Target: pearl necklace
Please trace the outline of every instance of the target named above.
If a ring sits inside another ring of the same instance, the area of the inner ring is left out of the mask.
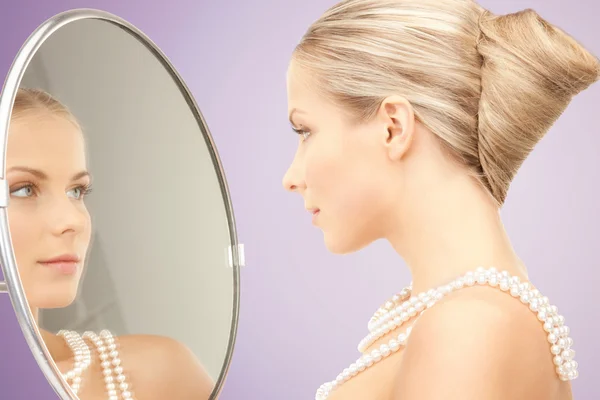
[[[79,391],[81,384],[81,376],[83,372],[91,363],[91,352],[84,339],[90,340],[96,347],[103,371],[104,380],[108,396],[108,400],[133,400],[134,398],[125,377],[114,336],[107,330],[100,331],[100,336],[93,332],[88,331],[81,335],[74,331],[63,330],[59,332],[59,335],[64,337],[67,343],[74,353],[75,359],[74,369],[62,375],[70,385],[75,395]]]
[[[63,374],[63,378],[69,383],[75,395],[77,395],[81,384],[81,377],[84,371],[88,368],[91,363],[91,353],[89,348],[83,339],[77,333],[63,330],[58,333],[59,336],[62,336],[73,353],[74,357],[74,365],[73,369]]]
[[[366,349],[382,337],[399,328],[406,322],[421,315],[424,311],[430,308],[451,292],[475,285],[486,285],[508,293],[512,296],[520,299],[522,303],[528,305],[531,311],[536,313],[548,335],[548,340],[558,376],[563,381],[575,380],[578,376],[578,363],[573,360],[575,353],[572,349],[573,341],[569,334],[569,329],[564,323],[564,317],[558,314],[557,307],[549,304],[549,300],[527,282],[521,282],[517,276],[511,276],[507,271],[499,272],[494,268],[487,269],[479,268],[474,272],[469,272],[448,284],[410,298],[399,305],[401,294],[410,291],[410,287],[394,297],[377,311],[369,322],[368,327],[370,332],[359,344],[359,349],[363,354],[332,381],[324,384],[318,389],[315,398],[317,400],[324,400],[328,398],[331,392],[355,376],[398,351],[405,346],[411,331],[411,327],[407,328],[405,333],[399,334],[388,342],[365,354]]]
[[[402,290],[402,291],[395,295],[377,310],[372,317],[368,324],[369,331],[371,331],[378,325],[379,325],[382,318],[383,317],[397,307],[400,303],[405,301],[409,299],[411,295],[412,288],[412,284]]]

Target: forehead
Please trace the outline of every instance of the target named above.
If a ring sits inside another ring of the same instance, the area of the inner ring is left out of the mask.
[[[288,103],[294,103],[301,102],[309,97],[312,101],[316,97],[311,89],[314,83],[309,74],[302,68],[292,61],[288,67],[287,76],[287,83]]]
[[[299,115],[304,114],[319,114],[331,107],[325,100],[315,92],[315,81],[307,72],[292,61],[287,72],[287,86],[288,114],[296,109]]]
[[[7,164],[23,163],[28,166],[55,163],[70,163],[85,164],[85,145],[82,132],[69,120],[60,116],[37,114],[23,116],[11,122],[9,131],[7,147]]]
[[[310,125],[313,123],[322,125],[341,124],[346,124],[349,119],[349,115],[345,109],[317,91],[319,83],[311,73],[300,67],[292,61],[288,67],[287,76],[288,114],[294,113],[294,119],[298,118],[300,124],[308,123]]]

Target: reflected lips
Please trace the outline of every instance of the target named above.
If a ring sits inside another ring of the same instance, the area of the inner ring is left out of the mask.
[[[55,269],[60,273],[66,275],[72,275],[76,273],[78,269],[80,258],[75,255],[66,254],[46,260],[40,261],[39,262],[41,265]]]

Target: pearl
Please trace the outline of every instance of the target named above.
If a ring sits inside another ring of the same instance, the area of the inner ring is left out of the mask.
[[[545,312],[541,311],[536,315],[538,315],[538,319],[543,322],[546,321],[547,316]]]
[[[554,364],[558,366],[563,364],[564,361],[562,357],[560,356],[555,356],[554,359]]]
[[[101,360],[102,373],[104,377],[106,392],[109,400],[119,400],[119,396],[125,399],[133,399],[132,393],[129,389],[129,385],[123,372],[115,340],[111,333],[107,330],[102,330],[99,335],[93,332],[85,332],[84,337],[90,340],[96,347],[99,359]]]
[[[520,296],[520,292],[519,287],[517,284],[512,284],[510,288],[510,293],[513,297],[517,297]]]
[[[405,332],[400,334],[366,354],[366,349],[379,339],[402,326],[411,319],[416,318],[427,308],[431,308],[449,293],[467,286],[478,284],[493,287],[520,299],[537,317],[543,324],[544,331],[548,333],[548,341],[551,345],[550,349],[559,379],[566,381],[575,379],[579,376],[577,362],[573,360],[575,352],[570,349],[573,344],[569,328],[564,325],[564,317],[558,314],[558,307],[549,304],[549,300],[527,282],[521,282],[518,277],[513,277],[506,271],[499,272],[492,268],[486,270],[479,268],[474,272],[469,272],[450,283],[406,299],[411,295],[412,285],[402,290],[401,295],[394,297],[377,311],[368,323],[369,333],[359,344],[359,350],[364,354],[341,373],[334,381],[323,384],[317,391],[315,400],[326,400],[331,392],[348,380],[406,346],[412,327],[408,327]],[[399,306],[399,301],[405,301]],[[122,397],[128,399],[123,393]]]
[[[573,359],[575,355],[575,351],[570,349],[563,351],[561,355],[562,358],[567,361],[571,361]]]
[[[479,274],[477,278],[477,283],[481,285],[485,284],[487,281],[487,279],[485,275],[483,274]]]
[[[558,329],[560,328],[553,328],[551,332],[554,335],[558,337],[560,336],[560,332],[562,332]]]
[[[371,355],[373,359],[374,362],[377,362],[381,360],[381,358],[382,358],[380,353],[379,350],[375,349],[371,352]]]
[[[355,363],[353,364],[351,364],[349,368],[350,375],[355,376],[357,373],[358,369]]]
[[[358,371],[362,372],[363,371],[366,369],[366,364],[365,366],[364,360],[360,359],[356,363]],[[124,390],[127,388],[123,389]]]
[[[77,332],[65,330],[58,331],[58,336],[64,337],[65,341],[73,353],[74,357],[74,364],[73,369],[63,374],[63,376],[75,394],[77,394],[81,386],[82,374],[88,368],[91,363],[91,351],[81,336]]]
[[[386,357],[390,355],[391,351],[389,346],[385,344],[382,344],[380,348],[379,347],[379,351],[381,351],[381,355],[384,357]]]

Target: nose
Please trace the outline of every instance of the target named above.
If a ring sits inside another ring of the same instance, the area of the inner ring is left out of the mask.
[[[283,186],[285,190],[292,192],[302,192],[306,187],[303,176],[302,169],[300,163],[298,159],[298,152],[296,155],[292,163],[284,175],[283,180]]]
[[[49,223],[53,234],[57,236],[68,234],[76,234],[81,233],[89,222],[89,215],[83,204],[75,204],[74,200],[66,197],[54,202],[54,206],[49,212]]]

